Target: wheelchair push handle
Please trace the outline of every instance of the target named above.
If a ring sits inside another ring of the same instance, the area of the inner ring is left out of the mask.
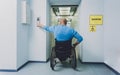
[[[74,44],[71,46],[74,48],[77,46]]]
[[[74,48],[80,43],[80,42],[77,42],[72,45]]]

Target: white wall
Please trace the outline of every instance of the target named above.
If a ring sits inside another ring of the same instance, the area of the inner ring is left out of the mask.
[[[119,20],[120,14],[120,7],[119,9],[120,5],[120,0],[113,0],[115,1],[110,0],[112,1],[108,0],[103,1],[105,2],[104,6],[104,10],[105,14],[104,12],[105,17],[104,22],[105,20],[104,25],[104,37],[105,35],[104,40],[104,44],[105,56],[105,60],[104,60],[106,64],[113,68],[120,73],[120,44],[119,46],[120,42],[120,34],[119,36],[120,28],[120,20],[119,22],[120,18]]]
[[[71,28],[72,27],[82,36],[83,36],[80,31],[80,26],[79,21],[80,23],[79,18],[79,14],[80,16],[79,11],[80,13],[79,6],[78,8],[75,15],[72,17],[72,22],[71,26],[72,24]],[[76,48],[76,52],[77,58],[79,58],[80,60],[81,56],[81,42]],[[75,37],[72,42],[75,43],[76,41]]]
[[[104,38],[103,40],[103,34],[104,30],[103,29],[103,25],[98,25],[97,27],[97,31],[95,32],[89,32],[89,16],[92,15],[103,15],[104,4],[104,0],[82,0],[80,5],[79,6],[79,11],[80,9],[79,15],[79,19],[78,19],[80,27],[80,30],[81,36],[82,34],[84,39],[81,45],[82,47],[82,51],[81,51],[82,53],[81,58],[83,62],[103,62],[104,60],[104,53],[103,42]]]
[[[31,5],[33,1],[33,7],[32,7],[34,12],[33,13],[33,24],[31,25],[23,25],[21,22],[21,13],[22,9],[21,2],[23,0],[14,0],[10,1],[10,2],[6,0],[0,2],[0,21],[0,55],[0,69],[3,70],[16,70],[21,66],[30,60],[35,61],[46,61],[49,56],[49,50],[47,49],[51,49],[48,47],[50,47],[48,43],[49,43],[49,39],[47,40],[46,41],[47,37],[45,37],[50,35],[48,34],[46,34],[46,32],[36,27],[36,17],[39,17],[39,15],[41,19],[41,23],[48,24],[49,24],[49,18],[45,17],[48,16],[49,16],[49,9],[50,8],[46,9],[48,7],[50,7],[46,1],[41,0],[37,0],[31,1]],[[28,1],[28,4],[30,4],[30,0],[26,0]],[[45,9],[42,8],[44,7]],[[46,15],[47,13],[48,15]],[[30,43],[30,45],[28,44]],[[29,45],[29,48],[28,46]]]
[[[28,62],[28,57],[29,59],[28,55],[29,56],[28,46],[29,42],[28,44],[29,39],[28,41],[29,35],[28,37],[29,29],[30,25],[28,24],[26,25],[21,23],[21,17],[22,13],[21,15],[22,10],[21,6],[22,7],[21,5],[23,4],[21,4],[22,0],[17,0],[17,68],[18,68],[24,64],[24,63]],[[27,1],[27,5],[30,5],[30,1],[28,0]]]
[[[17,32],[16,34],[16,0],[11,0],[13,1],[9,0],[3,0],[1,1],[0,2],[0,69],[16,69],[16,55],[17,43],[16,38],[17,40],[16,36]]]
[[[50,25],[51,23],[51,6],[49,0],[47,0],[46,3],[46,25]],[[46,37],[46,59],[48,59],[50,55],[51,47],[52,49],[51,44],[51,40],[50,33],[47,32]]]
[[[29,38],[30,36],[29,41],[30,39],[29,44],[30,42],[29,48],[30,52],[29,53],[29,60],[34,61],[46,61],[47,59],[46,53],[49,53],[47,51],[48,47],[47,49],[48,43],[49,42],[45,39],[47,38],[46,35],[47,37],[46,31],[43,30],[37,27],[36,26],[36,21],[37,17],[41,17],[40,18],[41,23],[46,24],[44,25],[48,24],[47,21],[48,23],[47,19],[48,20],[47,14],[50,14],[46,11],[50,9],[46,9],[48,8],[46,7],[50,5],[47,5],[47,0],[33,0],[31,1],[32,5],[32,16],[33,14],[32,18],[33,16],[32,26],[30,28],[30,33]]]
[[[21,22],[21,1],[23,0],[14,0],[10,1],[6,0],[2,0],[4,1],[0,1],[0,12],[1,10],[0,14],[1,18],[0,16],[0,70],[16,70],[21,66],[28,61],[28,29],[29,25],[22,25]]]

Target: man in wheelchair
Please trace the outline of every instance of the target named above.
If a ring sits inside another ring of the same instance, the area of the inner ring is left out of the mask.
[[[59,22],[61,23],[59,25],[51,26],[46,26],[42,24],[38,23],[37,26],[38,27],[39,27],[45,30],[54,34],[55,40],[55,47],[52,48],[52,50],[50,60],[50,65],[53,70],[54,70],[54,66],[56,65],[56,61],[55,58],[57,58],[62,62],[66,60],[67,58],[71,58],[71,61],[70,62],[73,68],[75,69],[77,64],[76,63],[76,57],[75,48],[83,39],[81,35],[76,31],[74,29],[67,26],[66,27],[67,23],[67,20],[65,18],[61,18]],[[72,39],[74,38],[78,39],[77,40],[72,46]]]

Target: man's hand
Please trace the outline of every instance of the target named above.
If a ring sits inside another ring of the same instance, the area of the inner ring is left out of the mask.
[[[44,26],[44,25],[39,23],[38,22],[37,27],[43,28]]]
[[[73,44],[74,49],[79,43],[80,42],[77,42]]]

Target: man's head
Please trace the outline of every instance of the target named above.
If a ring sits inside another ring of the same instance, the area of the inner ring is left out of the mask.
[[[59,20],[61,25],[66,25],[67,24],[67,20],[64,18],[62,18]]]

